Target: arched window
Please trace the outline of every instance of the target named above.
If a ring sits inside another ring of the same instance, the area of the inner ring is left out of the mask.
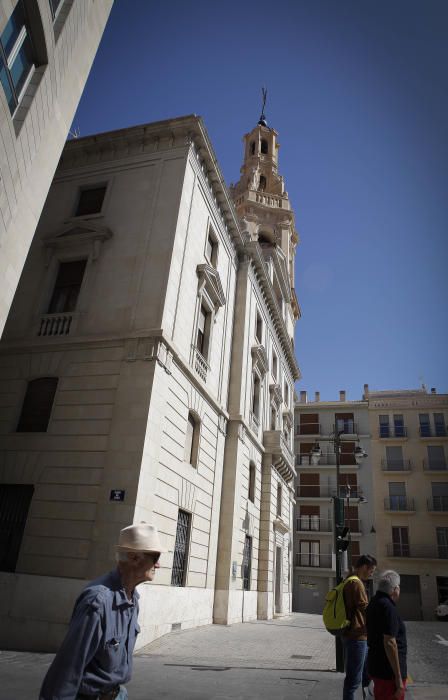
[[[261,141],[261,153],[263,154],[267,154],[268,152],[268,142],[264,139],[262,140]]]
[[[58,378],[54,377],[45,377],[30,381],[27,387],[17,428],[17,432],[46,432],[47,430],[53,405],[58,382]]]
[[[200,422],[198,417],[190,411],[188,415],[184,455],[184,460],[194,467],[197,467],[199,447]]]
[[[250,144],[250,155],[254,155],[255,153],[255,143],[253,140]]]
[[[261,191],[265,191],[266,187],[266,178],[264,175],[260,175],[259,182],[259,188],[257,188]]]
[[[256,472],[256,468],[254,463],[250,461],[249,468],[249,475],[248,498],[253,504],[255,500],[255,490]]]

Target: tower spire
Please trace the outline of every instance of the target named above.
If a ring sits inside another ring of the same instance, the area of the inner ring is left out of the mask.
[[[258,125],[266,126],[267,128],[267,123],[264,111],[265,109],[266,102],[267,96],[267,90],[266,86],[261,88],[262,96],[262,108],[260,118],[258,122]]]

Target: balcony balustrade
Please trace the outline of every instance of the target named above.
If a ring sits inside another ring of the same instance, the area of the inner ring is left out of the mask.
[[[443,460],[434,459],[430,460],[424,459],[423,462],[423,471],[447,471],[447,464],[445,459]]]
[[[318,423],[310,423],[308,424],[302,424],[296,425],[295,434],[301,436],[310,436],[321,435],[321,425]]]
[[[343,434],[358,435],[358,425],[352,420],[340,420],[335,424],[333,424],[333,431],[334,433],[342,431]]]
[[[415,512],[415,503],[413,498],[409,498],[405,496],[401,495],[394,495],[396,496],[391,496],[384,499],[384,507],[386,511],[393,512]]]
[[[203,381],[206,382],[208,372],[210,368],[206,360],[197,348],[193,345],[194,361],[194,368],[196,372]]]
[[[438,425],[433,427],[428,424],[423,424],[425,425],[420,425],[419,429],[419,433],[421,438],[443,437],[447,437],[447,431],[446,426],[442,425]]]
[[[333,486],[313,484],[305,485],[297,485],[296,495],[300,498],[329,498],[337,496],[336,485]],[[358,499],[362,497],[362,489],[354,485],[349,490],[347,486],[341,485],[339,488],[339,497],[344,498]]]
[[[433,512],[448,512],[448,496],[433,496],[427,500],[428,511]]]
[[[408,458],[407,460],[403,459],[391,459],[383,458],[381,461],[381,466],[383,471],[398,471],[407,472],[411,471],[411,462]]]
[[[300,515],[296,520],[296,528],[298,532],[332,532],[333,528],[331,520],[327,519],[320,518],[319,516],[309,515]]]
[[[327,453],[320,456],[315,465],[313,462],[310,454],[304,454],[296,456],[296,465],[317,467],[322,466],[336,466],[336,455],[333,453]],[[340,453],[340,467],[355,467],[359,466],[356,462],[354,454],[348,453]]]
[[[73,313],[61,313],[59,314],[46,314],[42,316],[39,325],[38,336],[42,337],[55,336],[64,336],[69,334],[73,319]]]
[[[333,560],[334,556],[330,553],[325,554],[305,552],[298,552],[296,555],[295,565],[298,567],[313,568],[334,569],[335,567]]]
[[[391,426],[385,425],[379,427],[378,436],[382,439],[386,439],[391,438],[395,439],[400,438],[407,438],[407,428],[404,426]]]
[[[437,559],[448,559],[448,545],[414,545],[399,543],[389,543],[387,546],[387,556],[391,557],[406,558]]]

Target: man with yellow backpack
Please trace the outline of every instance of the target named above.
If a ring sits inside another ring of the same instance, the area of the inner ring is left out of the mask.
[[[343,695],[343,700],[354,700],[356,690],[362,684],[367,655],[366,609],[369,602],[364,583],[372,576],[377,564],[376,559],[370,555],[361,555],[356,562],[353,573],[334,589],[327,594],[323,617],[324,623],[328,631],[337,636],[341,636],[344,652],[346,676],[344,680]]]

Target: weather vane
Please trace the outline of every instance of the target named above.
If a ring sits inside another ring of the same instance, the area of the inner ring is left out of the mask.
[[[261,112],[260,121],[265,121],[265,114],[264,112],[266,103],[267,95],[267,90],[266,86],[261,88],[262,96],[262,108]]]

